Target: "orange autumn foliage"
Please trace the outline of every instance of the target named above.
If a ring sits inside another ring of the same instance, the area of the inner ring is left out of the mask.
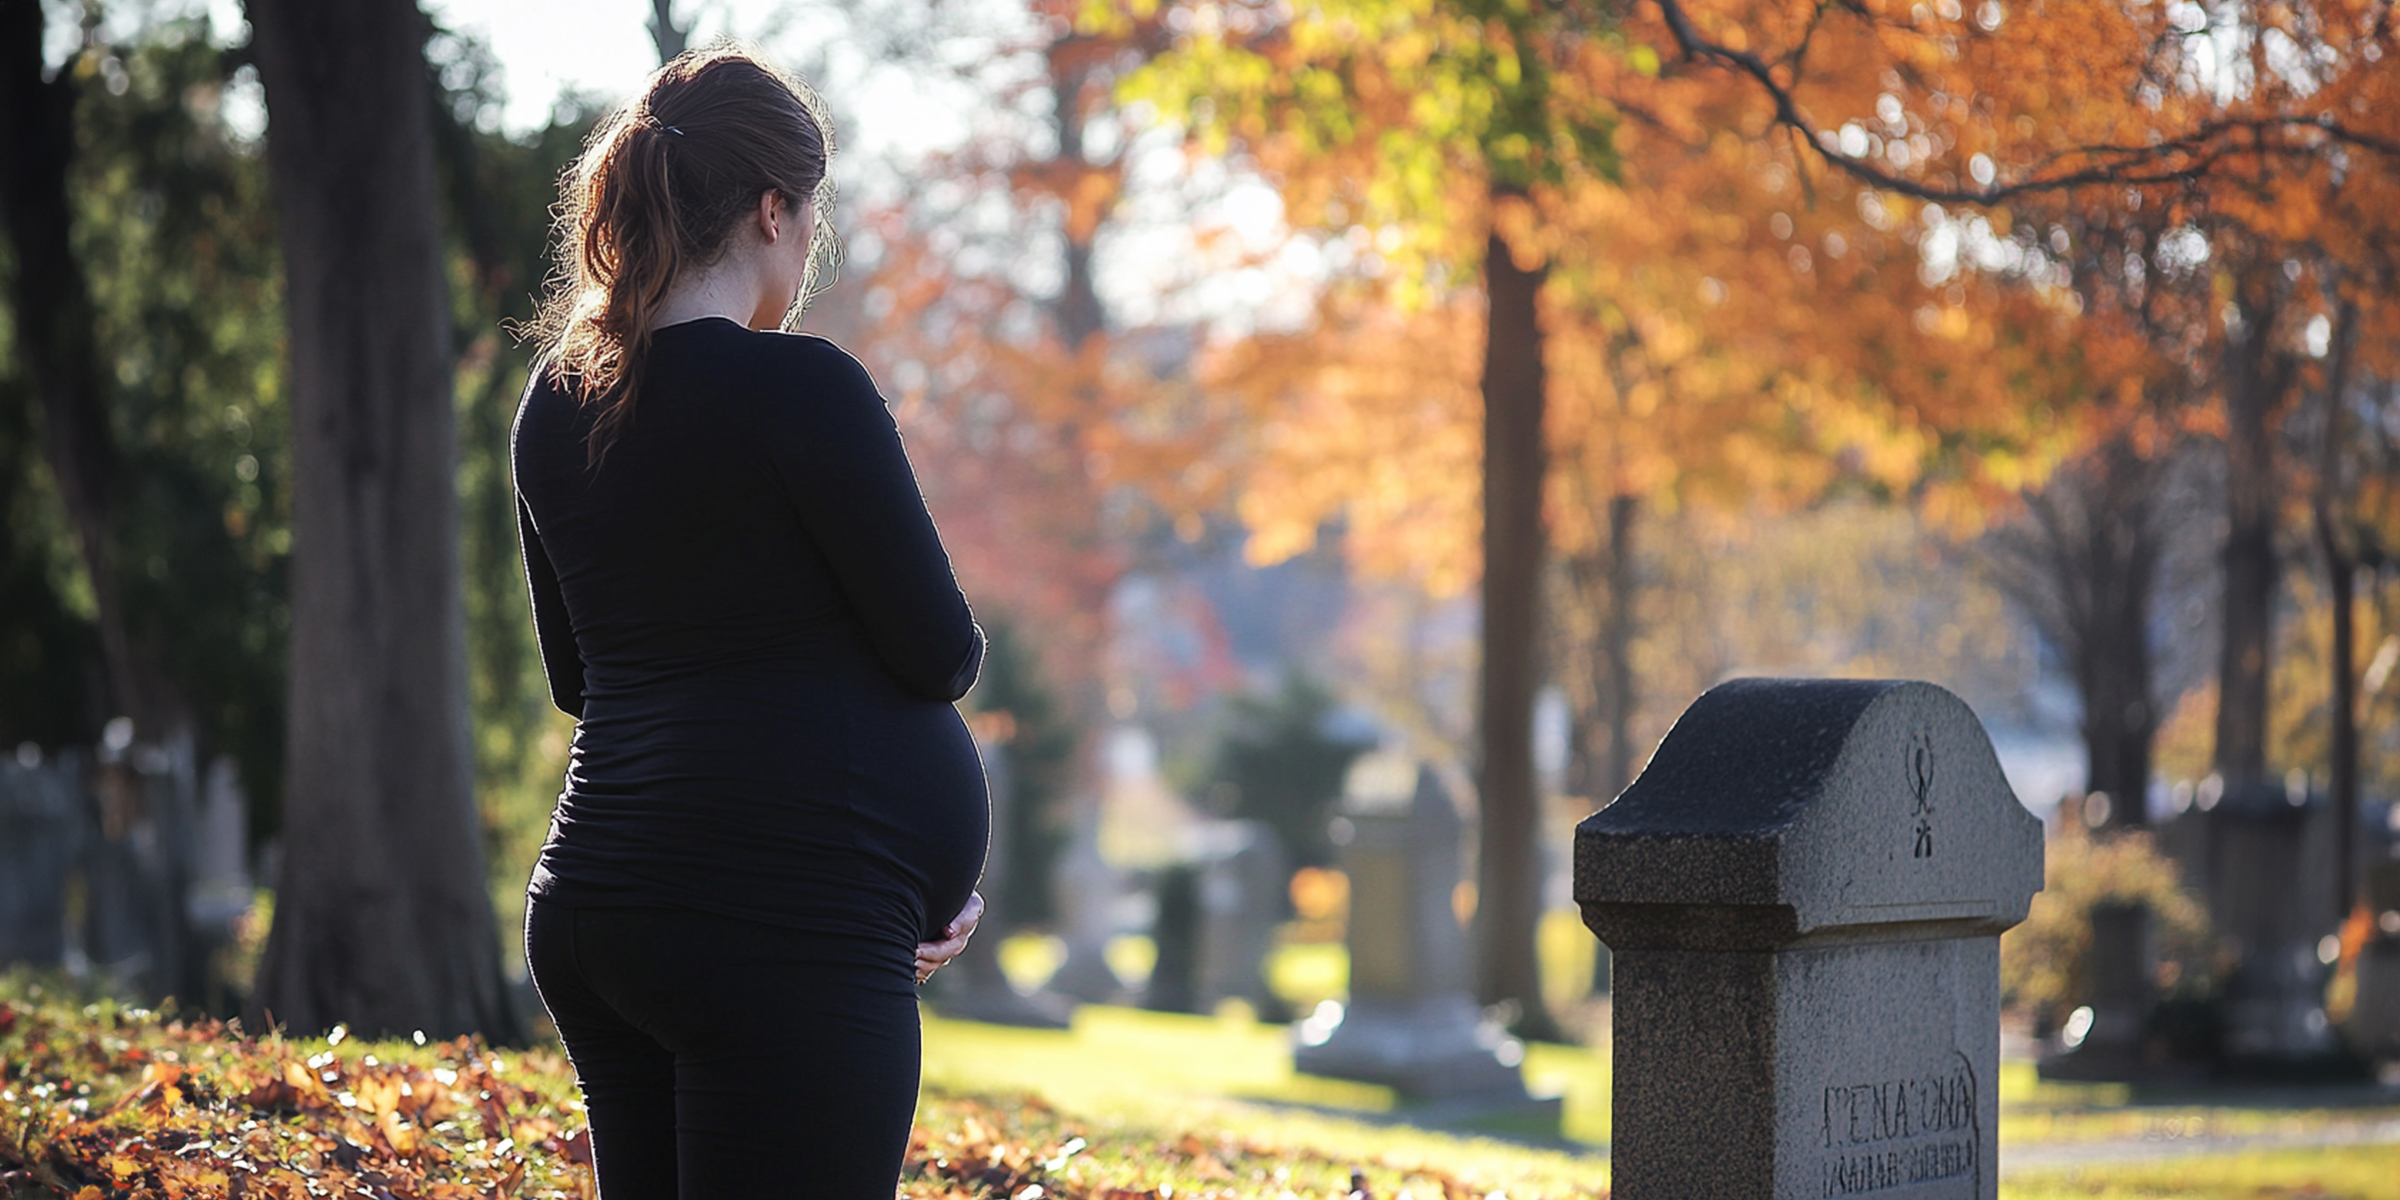
[[[1241,508],[1261,560],[1296,552],[1337,515],[1367,566],[1455,589],[1474,576],[1477,297],[1452,279],[1488,220],[1524,259],[1550,264],[1543,318],[1551,368],[1552,534],[1569,553],[1598,537],[1591,514],[1612,494],[1663,504],[1802,502],[1845,480],[1916,503],[1950,529],[1978,529],[2072,454],[2121,434],[2155,449],[2208,426],[2204,376],[2222,332],[2204,268],[2197,287],[2171,275],[2159,241],[2195,228],[2220,258],[2340,262],[2346,296],[2388,279],[2395,123],[2388,19],[2357,5],[2269,10],[2264,23],[2324,66],[2321,81],[2277,75],[2260,40],[2247,94],[2229,97],[2203,76],[2171,26],[2191,16],[2170,6],[1877,3],[1848,7],[1728,0],[1614,10],[1608,37],[1570,18],[1547,28],[1548,103],[1611,127],[1610,145],[1493,212],[1480,161],[1438,110],[1450,100],[1428,47],[1502,33],[1475,21],[1476,6],[1421,0],[1351,0],[1278,23],[1274,9],[1243,7],[1179,44],[1180,70],[1142,93],[1204,116],[1202,146],[1240,146],[1279,186],[1294,224],[1328,238],[1390,243],[1373,281],[1335,288],[1313,330],[1268,336],[1217,355],[1209,381],[1243,397],[1260,430]],[[1754,80],[1684,51],[1673,20],[1702,42],[1753,56],[1792,108]],[[1955,268],[1929,263],[1931,240],[1947,239]],[[1400,239],[1378,235],[1375,220],[1400,221]]]

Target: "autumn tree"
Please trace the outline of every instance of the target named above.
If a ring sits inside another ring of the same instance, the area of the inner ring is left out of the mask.
[[[1561,33],[1549,14],[1506,4],[1371,1],[1294,12],[1248,3],[1189,14],[1177,51],[1133,89],[1193,130],[1199,144],[1217,150],[1239,145],[1279,182],[1294,220],[1322,228],[1394,226],[1406,242],[1398,269],[1419,283],[1426,268],[1479,275],[1482,310],[1479,564],[1482,636],[1478,691],[1479,900],[1477,905],[1478,989],[1486,1003],[1514,1005],[1522,1033],[1558,1035],[1542,1005],[1533,934],[1539,914],[1538,803],[1532,753],[1533,698],[1541,680],[1541,585],[1547,542],[1543,520],[1548,382],[1540,297],[1550,264],[1530,227],[1535,187],[1613,167],[1603,116],[1553,91],[1560,63],[1597,50]]]
[[[276,913],[252,1006],[279,1024],[310,1031],[345,1022],[364,1033],[519,1035],[504,983],[475,824],[469,744],[451,352],[422,16],[408,0],[329,6],[285,0],[256,0],[248,7],[272,123],[268,146],[291,303],[291,390],[295,437],[293,615],[286,830]]]
[[[2018,206],[2028,218],[2077,211],[2101,223],[2163,211],[2165,236],[2115,260],[2116,283],[2148,311],[2182,291],[2183,314],[2159,325],[2220,406],[2227,469],[2223,623],[2215,754],[2219,771],[2236,783],[2264,775],[2277,530],[2288,498],[2273,432],[2316,363],[2302,348],[2304,330],[2327,316],[2318,280],[2337,264],[2376,265],[2388,243],[2395,155],[2390,72],[2375,65],[2395,50],[2392,24],[2377,12],[2345,4],[2131,8],[2084,3],[2019,14],[1996,2],[1975,9],[1868,6],[1798,21],[1764,6],[1660,0],[1661,46],[1739,77],[1833,169],[1912,195],[1980,206]],[[1875,95],[1840,95],[1842,48],[1874,65]],[[2207,264],[2188,289],[2164,288],[2176,259]],[[1885,100],[1907,136],[1886,138],[1872,119]]]

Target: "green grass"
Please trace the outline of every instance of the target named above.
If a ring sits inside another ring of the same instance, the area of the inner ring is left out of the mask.
[[[1542,1191],[1600,1187],[1606,1163],[1590,1152],[1521,1145],[1463,1132],[1439,1134],[1389,1122],[1397,1102],[1387,1087],[1296,1074],[1285,1027],[1257,1023],[1233,1005],[1223,1017],[1200,1017],[1089,1005],[1079,1008],[1069,1031],[1017,1029],[926,1017],[925,1080],[929,1093],[970,1095],[1029,1091],[1102,1132],[1095,1143],[1154,1141],[1187,1132],[1390,1165],[1437,1165],[1467,1177]],[[1605,1062],[1589,1051],[1570,1047],[1530,1046],[1526,1074],[1535,1091],[1563,1095],[1568,1135],[1595,1142],[1606,1139],[1608,1106]]]
[[[1193,1105],[1254,1103],[1349,1112],[1370,1120],[1391,1114],[1397,1100],[1388,1087],[1298,1074],[1293,1070],[1290,1037],[1283,1026],[1257,1023],[1235,1005],[1219,1018],[1086,1005],[1078,1010],[1069,1031],[1033,1030],[951,1021],[929,1014],[925,1022],[925,1079],[928,1085],[960,1092],[1022,1090],[1035,1092],[1070,1110],[1190,1112]],[[1585,1048],[1537,1044],[1529,1046],[1525,1074],[1532,1092],[1563,1099],[1564,1137],[1583,1143],[1605,1143],[1608,1132],[1608,1065],[1603,1055]]]
[[[2400,1145],[2377,1145],[2270,1151],[2194,1157],[2153,1164],[2123,1164],[2012,1175],[2002,1181],[2000,1193],[2004,1200],[2286,1200],[2392,1200],[2400,1195]]]
[[[1379,1197],[1597,1198],[1608,1186],[1609,1087],[1606,1047],[1529,1045],[1525,1076],[1534,1092],[1562,1098],[1562,1128],[1423,1129],[1385,1088],[1295,1074],[1285,1028],[1257,1023],[1237,1005],[1212,1018],[1086,1005],[1067,1031],[1023,1030],[926,1017],[924,1097],[906,1197],[1016,1196],[1036,1181],[1057,1200],[1196,1195],[1241,1200],[1341,1194],[1356,1169]],[[270,1168],[342,1144],[383,1145],[323,1099],[238,1100],[292,1061],[322,1057],[356,1080],[486,1061],[511,1090],[506,1123],[489,1124],[471,1113],[425,1115],[423,1136],[444,1146],[451,1177],[479,1189],[510,1170],[522,1173],[518,1196],[567,1198],[589,1195],[561,1149],[582,1122],[565,1062],[555,1052],[499,1053],[464,1046],[242,1038],[229,1030],[180,1029],[158,1015],[0,975],[0,996],[14,1028],[0,1026],[1,1078],[24,1113],[0,1113],[0,1142],[43,1151],[53,1169],[109,1170],[124,1145],[115,1128],[132,1120],[209,1139],[271,1107],[278,1142],[259,1151]],[[2011,1171],[1999,1189],[2004,1200],[2297,1200],[2400,1200],[2400,1145],[2260,1149],[2158,1161]],[[2209,1137],[2309,1137],[2360,1122],[2400,1120],[2400,1110],[2147,1101],[2123,1086],[2041,1083],[2027,1062],[2002,1063],[2000,1138],[2009,1147]],[[219,1082],[176,1101],[117,1106],[145,1086],[145,1065],[174,1049],[189,1070]],[[1321,981],[1343,964],[1307,945],[1280,960],[1286,973]],[[190,1165],[161,1150],[136,1165],[161,1180]],[[504,1156],[492,1141],[512,1132],[516,1148]]]

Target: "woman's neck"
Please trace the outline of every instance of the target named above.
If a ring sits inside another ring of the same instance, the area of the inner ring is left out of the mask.
[[[676,281],[648,323],[651,330],[711,317],[721,317],[750,328],[757,328],[754,318],[762,310],[761,291],[753,272],[742,271],[737,256],[729,256],[701,273]]]

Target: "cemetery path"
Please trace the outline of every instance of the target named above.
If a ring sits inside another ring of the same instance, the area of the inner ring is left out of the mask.
[[[2085,1141],[2003,1144],[1998,1155],[2003,1177],[2020,1172],[2109,1163],[2144,1162],[2204,1155],[2230,1154],[2262,1150],[2310,1149],[2335,1146],[2400,1144],[2400,1118],[2346,1122],[2299,1131],[2236,1135],[2182,1134],[2164,1127],[2145,1137]]]

